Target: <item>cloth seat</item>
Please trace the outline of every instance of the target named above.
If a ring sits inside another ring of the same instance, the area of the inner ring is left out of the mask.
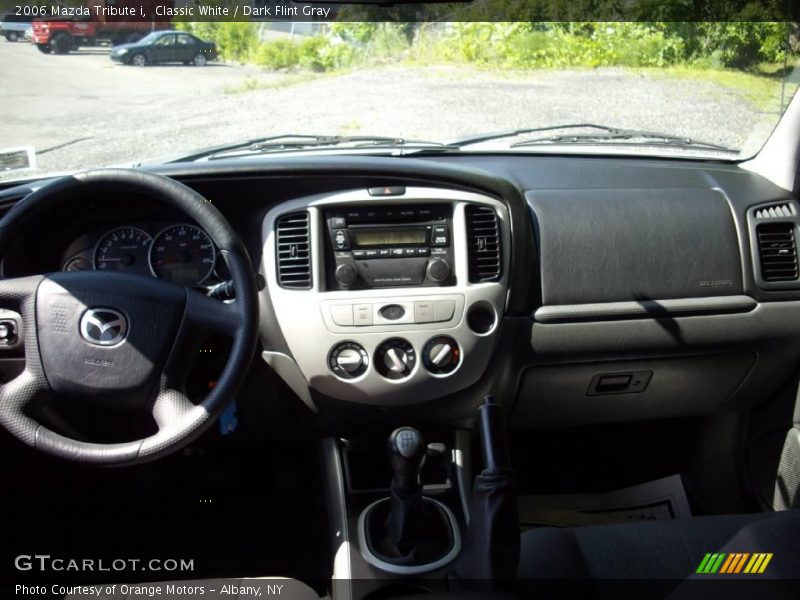
[[[571,595],[579,597],[601,597],[616,595],[628,588],[637,590],[636,597],[647,597],[648,586],[653,592],[652,597],[690,598],[706,596],[709,587],[703,582],[736,579],[781,581],[770,588],[771,592],[787,591],[786,597],[800,598],[800,510],[775,513],[700,517],[667,521],[653,521],[559,529],[549,527],[526,531],[522,537],[519,571],[519,589],[527,596],[536,596],[547,582],[570,582]],[[757,575],[731,574],[700,574],[696,572],[706,553],[773,553],[765,573]]]

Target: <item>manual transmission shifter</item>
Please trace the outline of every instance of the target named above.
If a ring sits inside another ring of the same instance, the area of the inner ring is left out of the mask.
[[[421,510],[422,492],[420,473],[426,457],[426,447],[421,433],[412,427],[401,427],[391,432],[387,444],[388,459],[394,473],[390,489],[391,508],[388,518],[387,527],[392,540],[401,552],[406,553],[412,549],[415,542]]]
[[[421,433],[416,429],[409,427],[401,427],[392,432],[387,442],[387,451],[390,465],[394,473],[392,487],[407,493],[421,492],[420,473],[426,457],[426,447]]]
[[[420,474],[429,450],[420,432],[412,427],[402,427],[393,431],[388,438],[387,447],[388,459],[393,472],[389,496],[370,505],[363,513],[359,525],[359,538],[363,539],[362,553],[368,561],[382,569],[392,572],[395,567],[403,569],[396,571],[408,574],[428,571],[451,560],[461,548],[455,521],[450,511],[440,502],[423,496],[423,489]],[[431,446],[431,453],[441,453],[436,444]]]

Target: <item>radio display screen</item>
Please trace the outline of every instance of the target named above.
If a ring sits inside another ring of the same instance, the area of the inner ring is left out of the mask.
[[[365,246],[385,246],[408,245],[423,245],[427,242],[426,230],[400,230],[370,231],[358,231],[352,232],[354,236],[356,246],[360,247]]]

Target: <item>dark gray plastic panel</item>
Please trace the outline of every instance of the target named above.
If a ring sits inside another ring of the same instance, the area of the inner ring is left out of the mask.
[[[526,370],[523,374],[513,420],[521,426],[576,426],[595,423],[643,420],[713,413],[728,400],[747,375],[755,361],[755,354],[742,353],[738,354],[698,356],[536,367]],[[589,395],[590,384],[598,374],[632,373],[652,370],[652,376],[645,390],[639,393],[602,395]]]
[[[649,300],[737,295],[742,292],[742,264],[736,230],[729,205],[722,195],[711,189],[683,188],[679,189],[603,189],[547,190],[527,192],[526,197],[532,210],[540,247],[542,299],[544,305]]]

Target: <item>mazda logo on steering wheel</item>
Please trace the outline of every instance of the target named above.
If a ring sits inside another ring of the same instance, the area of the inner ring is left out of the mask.
[[[83,339],[92,344],[102,346],[112,346],[121,343],[125,338],[128,331],[128,323],[126,318],[121,312],[108,308],[91,308],[84,313],[80,322],[80,332]]]

